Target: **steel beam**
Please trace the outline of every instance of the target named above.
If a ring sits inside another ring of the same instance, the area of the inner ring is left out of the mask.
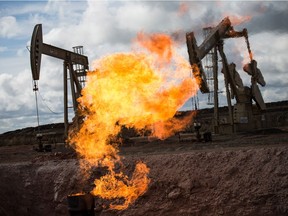
[[[88,65],[89,65],[87,56],[86,56],[76,53],[57,47],[43,43],[42,26],[42,24],[37,24],[34,28],[31,41],[30,52],[30,60],[33,79],[34,80],[39,80],[40,75],[41,59],[41,55],[43,54],[63,60],[73,64],[80,64],[84,66],[84,69],[88,70]]]

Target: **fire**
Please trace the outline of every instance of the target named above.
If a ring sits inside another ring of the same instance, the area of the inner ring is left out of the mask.
[[[178,119],[174,118],[167,120],[168,121],[159,122],[153,125],[153,130],[154,128],[153,135],[161,139],[165,139],[167,137],[171,136],[171,134],[175,134],[175,133],[184,129],[189,124],[196,113],[197,112],[192,112],[190,113],[192,114],[188,115],[182,119]]]
[[[241,16],[229,15],[229,18],[232,24],[232,25],[236,26],[234,25],[239,25],[249,21],[253,18],[250,16]]]
[[[178,14],[181,16],[187,13],[189,9],[188,5],[186,4],[188,3],[181,2],[178,9]]]
[[[249,56],[251,62],[253,59],[253,55],[252,51],[247,52],[249,53]]]
[[[143,33],[139,33],[137,37],[137,42],[144,47],[149,50],[150,53],[156,54],[157,57],[158,55],[158,59],[157,60],[161,63],[170,63],[172,56],[172,48],[173,42],[169,36],[164,34],[159,34],[147,35],[142,32]]]
[[[92,191],[92,195],[100,196],[105,199],[119,199],[124,198],[124,204],[118,205],[113,204],[109,206],[113,209],[121,210],[125,209],[140,196],[144,194],[147,191],[150,180],[147,176],[149,169],[144,163],[140,162],[137,165],[130,181],[122,172],[118,174],[113,171],[107,175],[106,175],[99,179],[96,179],[95,182],[96,187]],[[123,179],[123,181],[119,181],[118,179]]]
[[[112,137],[116,137],[121,131],[122,125],[139,130],[148,126],[154,130],[152,135],[163,139],[184,128],[191,118],[185,119],[181,122],[173,120],[175,113],[199,88],[196,79],[189,76],[191,68],[188,62],[176,52],[175,45],[170,36],[163,34],[149,34],[140,33],[135,41],[137,46],[135,50],[128,53],[118,53],[109,55],[93,62],[94,71],[88,73],[86,85],[82,92],[82,97],[78,98],[80,112],[86,117],[78,132],[69,137],[79,155],[84,159],[81,165],[85,170],[95,166],[107,167],[108,173],[95,181],[95,187],[91,193],[96,196],[111,200],[110,208],[119,210],[127,208],[129,204],[134,202],[137,198],[146,192],[150,181],[148,177],[149,169],[144,162],[137,162],[133,175],[129,178],[122,170],[115,170],[116,164],[121,164],[121,158],[118,154],[118,145],[109,141]]]

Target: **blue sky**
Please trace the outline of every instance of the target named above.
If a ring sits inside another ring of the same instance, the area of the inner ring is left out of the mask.
[[[98,1],[92,0],[84,1],[0,1],[0,101],[0,133],[8,131],[37,125],[34,93],[32,89],[32,80],[28,47],[29,48],[31,36],[35,24],[42,23],[44,42],[66,49],[71,50],[73,46],[83,45],[85,53],[88,57],[90,62],[110,53],[129,51],[131,46],[131,41],[139,31],[151,32],[162,32],[170,34],[178,32],[184,40],[179,52],[188,59],[185,41],[185,33],[189,31],[196,32],[197,40],[202,41],[202,28],[212,24],[217,24],[226,16],[244,17],[251,16],[251,20],[235,27],[236,30],[248,29],[251,48],[267,83],[261,90],[265,101],[270,102],[279,101],[288,99],[287,87],[288,83],[287,75],[288,26],[286,22],[288,18],[288,2],[280,1],[186,1],[187,9],[186,13],[179,15],[179,6],[184,3],[180,1]],[[39,88],[41,96],[39,96],[40,124],[63,122],[63,102],[62,61],[44,56],[42,60]],[[225,49],[228,60],[236,63],[238,72],[242,70],[242,65],[247,56],[245,44],[243,38],[225,42]],[[207,105],[207,95],[199,95],[200,108],[211,107]],[[225,95],[220,93],[220,105],[226,105]],[[224,92],[223,78],[219,77],[220,90]],[[244,84],[249,84],[250,77],[243,75]],[[191,109],[189,100],[182,109]]]

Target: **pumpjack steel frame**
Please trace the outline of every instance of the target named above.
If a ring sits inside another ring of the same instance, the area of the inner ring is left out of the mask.
[[[85,80],[86,74],[89,69],[88,57],[78,53],[63,49],[58,47],[43,43],[42,24],[37,24],[34,28],[31,41],[30,52],[30,61],[32,73],[32,77],[34,81],[34,91],[38,91],[37,82],[40,78],[41,58],[42,54],[46,55],[63,60],[63,68],[64,108],[64,121],[65,129],[64,134],[67,139],[69,125],[68,114],[68,72],[69,74],[73,106],[74,113],[76,118],[78,116],[77,109],[78,105],[77,98],[81,97],[81,92],[83,85],[82,81]],[[74,65],[78,66],[76,70],[74,70]],[[79,64],[81,69],[79,71]]]
[[[228,17],[225,17],[218,25],[212,29],[200,46],[197,45],[197,43],[194,32],[190,32],[186,34],[186,40],[189,59],[194,76],[200,80],[200,91],[203,93],[209,93],[209,87],[206,80],[206,75],[203,68],[201,60],[212,50],[215,53],[213,57],[214,79],[214,130],[217,134],[219,125],[218,102],[218,96],[217,98],[218,89],[217,72],[218,68],[217,61],[217,51],[218,51],[222,60],[223,72],[226,91],[226,95],[228,107],[229,119],[229,123],[233,132],[235,132],[235,122],[239,125],[239,118],[242,118],[241,114],[246,113],[244,117],[249,119],[249,129],[253,125],[251,120],[252,110],[252,99],[255,101],[260,111],[265,111],[266,107],[262,96],[258,87],[257,83],[264,87],[266,84],[260,70],[257,67],[257,62],[253,59],[248,38],[248,32],[246,28],[241,31],[235,31]],[[228,62],[223,47],[224,43],[224,39],[231,38],[237,38],[239,37],[244,37],[246,42],[250,59],[250,63],[246,64],[242,69],[250,75],[251,75],[251,87],[245,87],[241,90],[237,86],[238,84],[233,74],[237,73]],[[237,103],[232,107],[231,99],[235,97]],[[192,66],[197,65],[198,69]]]

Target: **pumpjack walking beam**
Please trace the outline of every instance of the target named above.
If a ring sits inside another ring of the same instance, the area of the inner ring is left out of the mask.
[[[42,53],[46,55],[63,60],[63,71],[64,93],[64,115],[65,135],[66,138],[68,134],[68,124],[69,126],[68,117],[68,84],[67,86],[68,78],[68,69],[71,85],[71,89],[74,112],[76,117],[78,116],[77,111],[77,99],[81,94],[82,86],[79,81],[80,77],[86,76],[86,72],[89,70],[89,65],[87,56],[50,45],[43,43],[42,24],[37,24],[34,28],[31,41],[30,56],[30,61],[33,79],[36,86],[40,76],[41,59]],[[82,65],[83,71],[78,71],[73,69],[73,65]]]

